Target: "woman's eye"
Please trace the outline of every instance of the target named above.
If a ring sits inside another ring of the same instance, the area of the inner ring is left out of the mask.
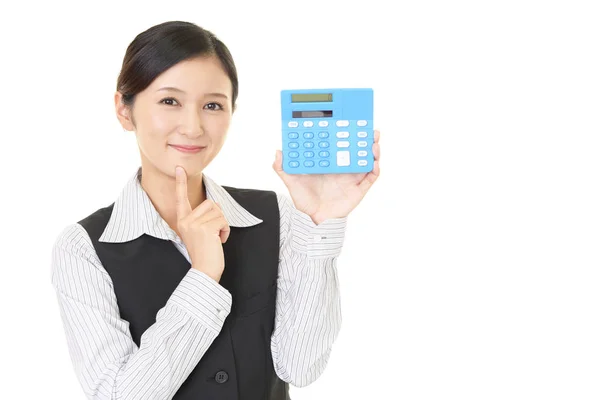
[[[209,103],[205,106],[210,110],[221,110],[223,108],[221,104],[212,102],[213,103]]]
[[[178,102],[173,98],[166,98],[162,100],[161,99],[161,103],[168,105],[175,105],[174,103]]]

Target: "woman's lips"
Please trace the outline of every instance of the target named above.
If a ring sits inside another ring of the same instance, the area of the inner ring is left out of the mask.
[[[175,145],[171,144],[170,146],[179,151],[185,153],[196,153],[204,149],[206,147],[197,146],[177,145]]]

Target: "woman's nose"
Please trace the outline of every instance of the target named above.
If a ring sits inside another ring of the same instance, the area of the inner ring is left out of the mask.
[[[200,113],[194,110],[190,110],[189,112],[185,113],[185,119],[182,124],[183,126],[182,133],[189,137],[196,137],[200,136],[204,134],[202,119]]]

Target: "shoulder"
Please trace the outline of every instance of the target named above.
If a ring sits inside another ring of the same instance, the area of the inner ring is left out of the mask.
[[[106,207],[101,208],[93,212],[82,219],[77,223],[87,229],[91,225],[95,223],[100,223],[104,221],[108,222],[109,219],[112,213],[113,207],[114,207],[114,203]]]
[[[261,189],[242,187],[236,187],[225,185],[221,187],[238,203],[238,204],[251,213],[262,219],[264,214],[275,211],[279,212],[279,207],[280,195],[272,190]]]
[[[282,193],[274,190],[273,190],[239,187],[236,187],[225,185],[221,187],[226,190],[229,194],[237,200],[239,199],[243,200],[248,199],[259,201],[263,200],[274,204],[273,202],[277,203],[280,209],[286,208],[292,205],[291,200],[288,195]]]
[[[97,255],[88,233],[80,223],[71,223],[62,228],[56,237],[52,248],[51,261],[51,281],[55,286],[64,290],[72,289],[63,286],[68,284],[74,279],[83,280],[91,274],[89,273],[105,275],[105,271]]]
[[[220,186],[227,191],[231,196],[235,198],[250,199],[266,199],[273,198],[277,195],[274,191],[270,190],[251,188],[241,187],[237,187],[225,185]]]
[[[103,222],[108,220],[111,214],[113,205],[101,208],[91,213],[79,221],[70,223],[62,227],[56,236],[52,248],[52,273],[53,277],[58,274],[71,273],[73,268],[79,268],[83,264],[89,264],[93,266],[100,266],[101,264],[94,247],[90,233],[96,226],[98,230],[102,229]]]

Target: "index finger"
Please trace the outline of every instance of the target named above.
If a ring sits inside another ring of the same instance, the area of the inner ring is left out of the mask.
[[[176,169],[176,209],[178,218],[182,218],[188,215],[192,211],[191,208],[188,197],[187,184],[187,177],[184,169],[178,166]]]

